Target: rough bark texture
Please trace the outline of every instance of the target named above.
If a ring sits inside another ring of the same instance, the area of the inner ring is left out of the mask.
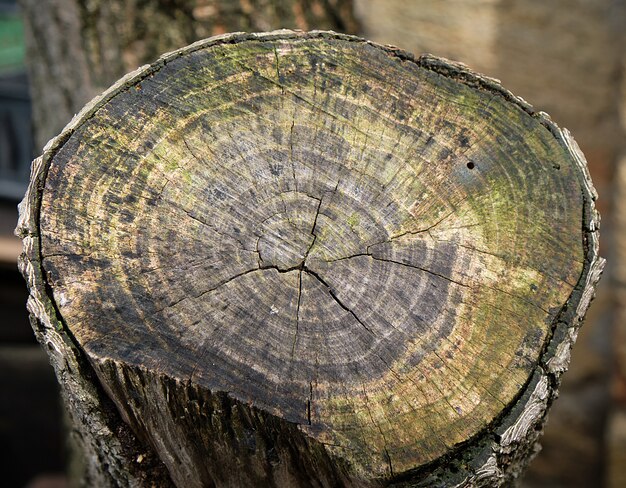
[[[530,457],[603,265],[598,252],[595,198],[583,156],[567,132],[492,81],[448,61],[428,56],[415,59],[406,53],[338,34],[279,32],[261,35],[238,34],[210,39],[162,57],[157,63],[132,73],[87,106],[34,163],[32,184],[21,208],[20,233],[27,249],[21,265],[32,291],[29,306],[39,339],[47,345],[87,449],[102,460],[91,459],[91,475],[99,484],[255,485],[298,486],[433,486],[495,486],[516,478]]]
[[[66,124],[90,99],[101,93],[122,76],[142,65],[154,61],[163,53],[182,47],[200,39],[227,32],[256,32],[284,28],[307,30],[326,29],[355,34],[358,28],[352,12],[352,0],[59,0],[20,0],[26,31],[30,80],[33,103],[36,146],[40,149],[50,138],[59,133]]]

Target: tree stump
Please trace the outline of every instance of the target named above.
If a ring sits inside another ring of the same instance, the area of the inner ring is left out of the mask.
[[[90,454],[90,478],[104,485],[257,486],[493,486],[515,479],[531,456],[604,262],[599,256],[595,195],[583,157],[569,133],[488,78],[473,73],[464,66],[427,55],[420,57],[352,37],[326,32],[278,31],[266,34],[234,34],[208,39],[167,55],[129,75],[83,109],[34,163],[32,184],[21,206],[20,233],[26,246],[21,265],[32,291],[28,304],[38,337],[49,351],[84,449]]]

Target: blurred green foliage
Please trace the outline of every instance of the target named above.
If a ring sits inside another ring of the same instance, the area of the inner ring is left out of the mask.
[[[17,12],[14,13],[0,12],[0,73],[24,68],[25,56],[24,30],[22,21]]]

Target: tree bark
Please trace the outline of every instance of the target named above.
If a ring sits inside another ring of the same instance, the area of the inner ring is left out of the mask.
[[[307,30],[324,29],[356,34],[359,27],[353,15],[352,0],[65,0],[19,0],[25,24],[30,83],[33,101],[33,113],[36,147],[41,148],[51,138],[60,132],[68,121],[91,99],[101,93],[123,75],[146,63],[154,62],[160,54],[182,47],[200,39],[227,32],[256,32],[284,28]]]
[[[235,34],[215,37],[163,56],[158,62],[131,73],[83,109],[34,163],[32,183],[22,205],[18,232],[26,244],[21,266],[31,288],[29,307],[39,339],[48,348],[86,450],[91,453],[91,479],[104,486],[495,486],[512,482],[529,461],[605,260],[599,258],[595,195],[583,156],[568,133],[495,82],[455,63],[430,56],[419,57],[341,34],[278,31],[266,34]]]

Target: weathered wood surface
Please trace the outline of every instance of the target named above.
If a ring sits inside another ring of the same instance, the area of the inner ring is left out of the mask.
[[[109,0],[18,0],[25,25],[30,88],[33,98],[33,119],[36,145],[39,152],[49,139],[58,134],[72,117],[90,100],[104,91],[122,76],[144,64],[154,62],[161,54],[214,35],[240,31],[255,32],[286,28],[306,30],[325,29],[354,34],[358,34],[358,25],[353,13],[352,0]]]
[[[233,34],[198,42],[126,77],[84,109],[34,164],[32,185],[22,205],[19,231],[27,249],[21,267],[31,286],[29,305],[40,340],[48,345],[60,379],[71,381],[65,391],[90,450],[102,452],[111,468],[93,467],[94,475],[135,486],[151,475],[137,463],[124,474],[122,461],[143,448],[167,467],[151,482],[193,486],[372,486],[393,483],[493,486],[514,479],[529,459],[604,261],[598,257],[595,197],[582,155],[568,133],[492,80],[472,73],[463,66],[430,56],[419,57],[339,34],[279,31],[263,35]],[[108,445],[88,432],[93,422],[103,431]],[[112,399],[125,423],[105,404]]]

